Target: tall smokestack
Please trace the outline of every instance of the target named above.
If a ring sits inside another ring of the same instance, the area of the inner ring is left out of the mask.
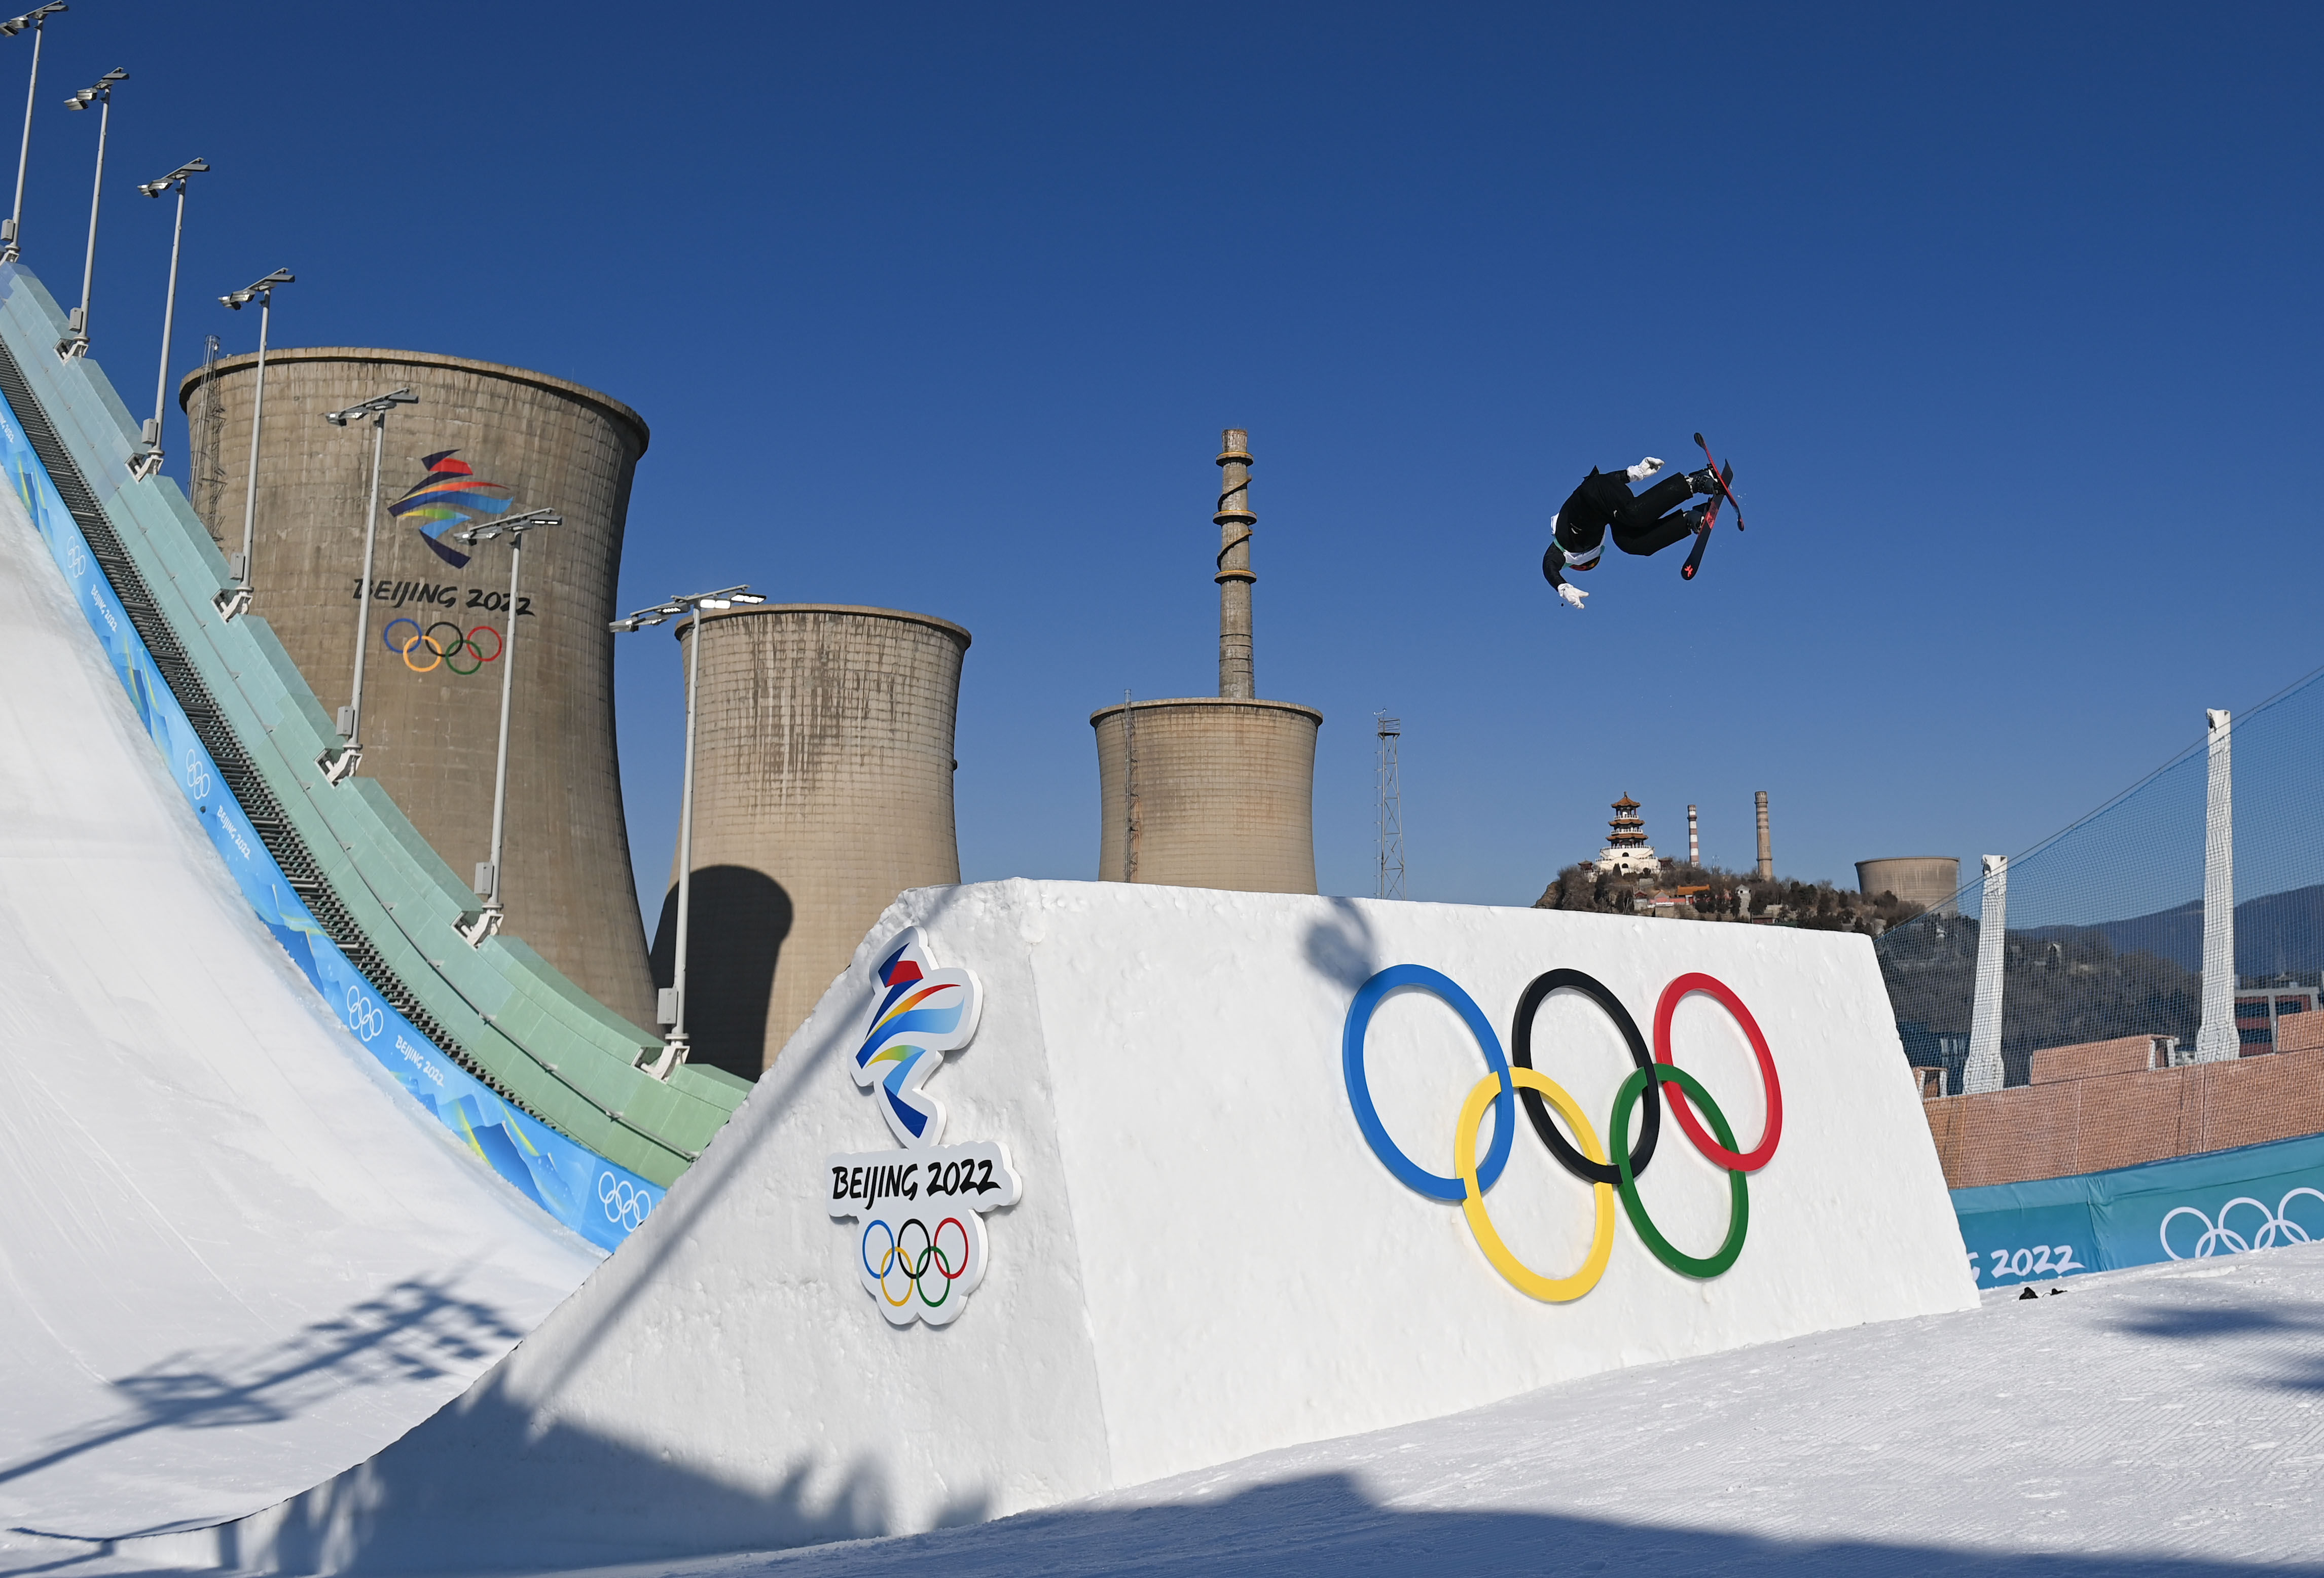
[[[1222,449],[1215,463],[1223,469],[1215,521],[1221,528],[1221,547],[1214,579],[1220,586],[1221,604],[1219,697],[1228,699],[1248,700],[1256,697],[1251,587],[1257,577],[1250,568],[1250,540],[1257,516],[1247,507],[1250,465],[1247,429],[1225,429],[1222,434]]]
[[[1757,841],[1757,874],[1761,880],[1770,880],[1775,876],[1769,823],[1768,796],[1766,791],[1759,790],[1755,793]]]
[[[1697,808],[1695,805],[1690,804],[1687,808],[1687,817],[1690,867],[1701,867]]]

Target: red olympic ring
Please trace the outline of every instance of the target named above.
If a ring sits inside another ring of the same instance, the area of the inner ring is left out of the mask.
[[[1738,996],[1720,981],[1700,972],[1678,975],[1665,988],[1656,1006],[1653,1033],[1655,1059],[1660,1064],[1675,1066],[1669,1035],[1675,1009],[1685,996],[1698,991],[1716,1000],[1745,1031],[1757,1057],[1766,1090],[1766,1113],[1761,1139],[1756,1148],[1739,1154],[1718,1144],[1699,1121],[1683,1094],[1672,1080],[1664,1082],[1672,1112],[1697,1149],[1720,1167],[1738,1173],[1760,1170],[1772,1158],[1781,1138],[1783,1106],[1779,1079],[1768,1044],[1751,1013]]]
[[[484,664],[497,660],[504,650],[504,639],[494,627],[485,624],[475,627],[468,632],[466,638],[470,651]],[[484,656],[475,641],[479,632],[493,633],[496,644],[494,653],[489,657]]]

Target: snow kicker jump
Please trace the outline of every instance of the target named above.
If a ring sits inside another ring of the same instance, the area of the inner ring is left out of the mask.
[[[595,1564],[902,1531],[1021,1509],[1290,1444],[1436,1416],[1599,1370],[1975,1304],[1959,1231],[1864,938],[1556,913],[1110,884],[1011,881],[908,893],[892,907],[713,1149],[614,1258],[470,1394],[367,1464],[235,1532],[242,1561]]]

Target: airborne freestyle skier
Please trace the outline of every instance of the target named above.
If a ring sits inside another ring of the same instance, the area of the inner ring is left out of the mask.
[[[1543,556],[1543,574],[1567,604],[1581,610],[1588,595],[1564,580],[1564,573],[1587,571],[1598,563],[1609,528],[1617,548],[1630,555],[1650,556],[1686,537],[1705,531],[1720,499],[1729,495],[1719,473],[1711,468],[1669,476],[1640,494],[1633,494],[1630,484],[1643,482],[1665,467],[1664,460],[1649,456],[1623,471],[1606,474],[1593,468],[1553,518],[1553,540]],[[1688,506],[1687,501],[1699,495],[1712,501],[1709,504]]]

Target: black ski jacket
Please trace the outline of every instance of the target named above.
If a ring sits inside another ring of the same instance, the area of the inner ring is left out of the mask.
[[[1551,585],[1563,585],[1563,571],[1569,554],[1581,554],[1601,543],[1609,527],[1637,502],[1625,472],[1605,474],[1593,467],[1556,513],[1556,529],[1543,558],[1543,575]]]

